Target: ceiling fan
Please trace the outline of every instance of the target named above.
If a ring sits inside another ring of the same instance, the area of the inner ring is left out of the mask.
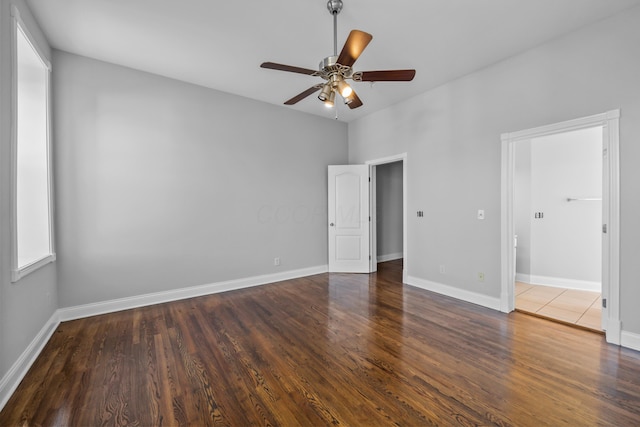
[[[315,85],[284,102],[285,105],[293,105],[312,94],[320,90],[318,97],[328,107],[333,107],[336,97],[336,93],[340,94],[346,104],[352,109],[362,106],[362,102],[356,93],[345,81],[349,79],[357,82],[366,81],[372,82],[387,81],[411,81],[417,72],[413,69],[395,70],[361,71],[354,72],[352,66],[373,38],[371,34],[358,30],[351,31],[339,55],[337,51],[337,16],[343,8],[343,0],[328,0],[327,7],[333,17],[334,27],[334,54],[321,60],[318,71],[310,69],[270,62],[264,62],[259,66],[263,68],[284,71],[320,77],[327,81]]]

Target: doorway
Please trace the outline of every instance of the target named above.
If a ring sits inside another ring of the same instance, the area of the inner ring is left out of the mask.
[[[371,182],[370,190],[371,236],[370,240],[371,250],[371,272],[376,271],[378,262],[402,259],[402,282],[406,282],[408,268],[407,233],[407,159],[406,152],[396,155],[364,162],[369,166]],[[380,201],[378,196],[383,197]]]
[[[371,190],[373,196],[372,213],[375,209],[374,220],[371,226],[376,228],[375,236],[376,260],[378,264],[393,261],[401,265],[404,257],[403,250],[403,203],[403,184],[402,173],[403,165],[400,161],[373,166],[375,177],[375,188]]]
[[[402,282],[406,283],[408,254],[407,247],[407,154],[403,153],[397,155],[369,161],[362,165],[328,165],[328,272],[363,273],[371,273],[377,271],[378,254],[377,241],[376,212],[378,208],[376,201],[376,174],[378,166],[394,163],[401,165],[401,210],[396,212],[402,217],[402,252],[396,252],[393,256],[402,256]]]
[[[602,154],[602,237],[602,274],[602,328],[605,332],[607,341],[619,345],[621,336],[619,289],[619,122],[620,113],[618,109],[601,114],[502,135],[501,214],[501,310],[508,313],[515,309],[516,250],[515,235],[514,193],[515,171],[515,144],[520,141],[601,126],[603,147]]]
[[[518,141],[515,145],[514,200],[514,214],[516,241],[515,309],[519,311],[595,331],[602,331],[601,291],[602,251],[601,225],[602,221],[602,172],[603,126],[597,126]]]

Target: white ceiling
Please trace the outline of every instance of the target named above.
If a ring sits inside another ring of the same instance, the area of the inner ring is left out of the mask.
[[[26,0],[53,48],[165,76],[278,105],[322,80],[321,78],[258,68],[262,62],[269,61],[315,69],[323,58],[333,54],[333,20],[326,7],[326,0],[293,0],[287,1],[239,0]],[[639,0],[344,0],[344,7],[338,18],[338,52],[351,29],[359,29],[373,34],[373,40],[353,67],[357,71],[404,68],[415,68],[418,72],[412,82],[353,83],[364,105],[354,111],[339,105],[339,120],[348,121],[366,115],[574,30],[639,4]],[[336,113],[326,109],[313,94],[290,108],[326,117],[333,117]]]

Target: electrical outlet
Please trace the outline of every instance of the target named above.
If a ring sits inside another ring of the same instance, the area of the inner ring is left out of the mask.
[[[275,258],[274,259],[274,266],[279,266],[280,264],[280,259],[281,258],[277,257]]]
[[[485,276],[483,272],[478,272],[477,275],[477,280],[480,282],[484,282]]]
[[[446,272],[446,270],[445,265],[440,265],[439,267],[439,271],[441,274],[445,274]]]

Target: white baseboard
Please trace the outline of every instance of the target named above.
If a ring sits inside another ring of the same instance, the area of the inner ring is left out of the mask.
[[[621,331],[621,346],[632,349],[640,352],[640,334],[633,333],[625,331]]]
[[[203,285],[113,300],[58,309],[46,323],[41,330],[5,375],[0,380],[0,411],[3,408],[30,368],[48,341],[60,322],[125,310],[133,308],[174,301],[194,297],[234,290],[324,273],[328,271],[328,265],[318,266],[289,271]]]
[[[160,292],[76,306],[64,308],[58,310],[60,321],[66,321],[151,305],[234,290],[303,277],[328,272],[328,265],[317,266],[277,273],[232,280]]]
[[[422,279],[416,277],[408,276],[406,283],[409,285],[461,300],[496,310],[501,310],[501,303],[500,298],[492,297],[474,292],[457,288],[447,285]]]
[[[58,326],[60,321],[56,311],[46,323],[5,375],[0,380],[0,409],[1,411],[24,377]]]
[[[516,281],[530,284],[571,289],[592,291],[597,292],[601,292],[602,287],[600,282],[587,281],[563,278],[524,274],[516,273]]]
[[[400,252],[399,253],[395,253],[383,255],[378,255],[377,258],[377,262],[385,262],[394,260],[401,259],[403,258],[403,254],[404,253]]]

